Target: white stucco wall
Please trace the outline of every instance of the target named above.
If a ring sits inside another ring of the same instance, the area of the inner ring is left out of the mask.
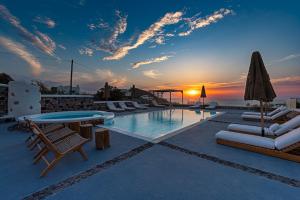
[[[39,90],[39,87],[25,82],[15,81],[11,81],[8,85],[8,113],[10,116],[17,117],[25,115],[36,114],[41,113],[41,94]]]

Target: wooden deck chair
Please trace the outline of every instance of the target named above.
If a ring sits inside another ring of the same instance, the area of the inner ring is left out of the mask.
[[[228,131],[219,131],[216,135],[216,142],[219,144],[241,149],[258,153],[283,159],[300,163],[300,127],[274,139],[270,138],[240,133]]]
[[[76,132],[72,130],[65,126],[61,124],[52,124],[54,125],[49,125],[43,128],[40,128],[40,129],[47,137],[51,142],[55,142],[68,136],[75,133]],[[32,140],[29,144],[28,146],[30,149],[31,150],[35,148],[37,144],[38,143],[40,142],[40,138],[35,135],[36,136],[32,136]]]
[[[39,128],[46,134],[46,135],[52,132],[60,129],[66,127],[62,124],[49,124],[51,125],[46,125]],[[38,138],[33,132],[26,140],[25,142],[29,144],[27,146],[30,148],[37,142]],[[30,130],[30,123],[27,119],[28,122],[27,123]]]
[[[47,167],[42,171],[40,176],[43,177],[59,162],[59,160],[66,156],[68,154],[76,151],[80,153],[84,160],[88,159],[82,147],[85,143],[89,141],[89,140],[82,137],[77,133],[69,136],[55,143],[51,142],[46,136],[40,129],[37,125],[32,123],[31,126],[32,130],[40,139],[45,146],[46,147],[34,161],[34,165],[42,159],[46,163]],[[48,160],[46,156],[50,151],[54,154],[54,158],[50,161]],[[41,148],[40,146],[39,144],[39,148]]]

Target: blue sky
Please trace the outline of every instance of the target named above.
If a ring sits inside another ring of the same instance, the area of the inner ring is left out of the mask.
[[[50,84],[67,84],[71,59],[74,59],[74,82],[87,91],[94,91],[103,86],[105,80],[119,87],[127,87],[134,84],[141,88],[170,88],[199,89],[204,83],[212,90],[214,95],[228,95],[241,96],[243,92],[243,86],[250,61],[251,51],[260,50],[266,65],[279,96],[299,96],[300,72],[299,68],[300,54],[300,2],[296,1],[196,1],[192,0],[180,1],[134,1],[58,0],[28,1],[14,0],[0,0],[0,63],[1,71],[10,74],[17,79],[38,79]]]

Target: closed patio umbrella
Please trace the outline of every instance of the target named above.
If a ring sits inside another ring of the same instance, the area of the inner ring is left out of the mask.
[[[136,91],[135,86],[134,84],[131,89],[131,98],[134,99],[136,95]]]
[[[107,102],[108,98],[110,98],[110,91],[108,83],[106,81],[104,88],[104,97]]]
[[[200,96],[203,100],[203,110],[204,108],[204,98],[208,97],[206,95],[206,93],[205,88],[203,84],[201,91],[201,95]]]
[[[244,100],[256,100],[260,101],[261,121],[262,132],[262,136],[264,136],[264,123],[263,102],[271,102],[276,96],[275,92],[270,81],[269,75],[266,69],[261,56],[259,52],[257,51],[256,51],[252,53],[251,61],[247,77],[245,92],[244,96]]]

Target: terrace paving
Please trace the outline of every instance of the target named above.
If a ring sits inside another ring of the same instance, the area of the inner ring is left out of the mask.
[[[45,178],[38,178],[44,164],[32,165],[32,159],[33,153],[26,148],[24,141],[29,134],[21,131],[8,132],[7,127],[12,123],[0,123],[0,191],[2,199],[18,199],[22,198],[33,199],[45,198],[52,199],[178,199],[287,199],[299,199],[300,189],[300,164],[215,144],[215,132],[226,128],[229,122],[253,124],[259,124],[255,122],[245,122],[240,119],[241,110],[225,110],[226,113],[185,131],[158,144],[153,144],[115,132],[111,132],[111,148],[104,151],[96,151],[93,142],[84,147],[89,157],[89,161],[82,161],[80,155],[76,154],[71,155],[62,160]]]

